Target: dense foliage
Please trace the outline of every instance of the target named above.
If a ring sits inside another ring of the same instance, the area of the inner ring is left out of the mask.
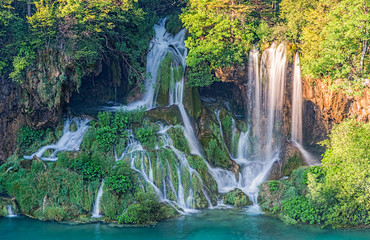
[[[189,53],[187,59],[187,64],[190,70],[188,75],[189,81],[189,85],[196,86],[206,86],[217,80],[214,75],[214,71],[223,67],[231,67],[242,63],[247,57],[248,51],[252,49],[254,41],[265,37],[266,31],[266,23],[263,18],[266,14],[274,10],[269,6],[270,1],[222,0],[189,0],[188,6],[181,15],[181,19],[186,27],[189,31],[189,36],[186,41],[186,45],[189,49]],[[258,27],[261,23],[261,28]]]
[[[316,0],[312,1],[302,0],[283,0],[280,5],[282,18],[286,23],[286,32],[287,38],[299,44],[302,55],[301,59],[303,72],[317,78],[327,77],[331,79],[341,79],[341,81],[334,86],[344,89],[352,95],[357,93],[359,89],[364,88],[363,81],[369,78],[370,70],[369,44],[368,43],[370,36],[370,17],[369,13],[370,5],[369,1],[357,0]]]
[[[281,218],[287,222],[292,223],[302,222],[305,223],[320,223],[334,227],[366,226],[370,224],[370,207],[369,202],[370,194],[369,190],[370,184],[368,180],[370,176],[370,124],[359,123],[353,120],[347,120],[333,128],[330,139],[323,143],[328,147],[323,159],[321,167],[317,166],[309,168],[302,168],[294,171],[288,180],[270,181],[262,185],[259,200],[263,209],[280,214]]]

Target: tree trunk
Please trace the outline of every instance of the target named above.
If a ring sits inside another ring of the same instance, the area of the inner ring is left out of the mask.
[[[364,40],[366,41],[363,41],[363,49],[361,58],[361,62],[360,64],[362,71],[364,68],[364,62],[366,54],[368,47],[368,40]]]
[[[31,17],[31,1],[28,1],[27,4],[27,13],[28,17]]]

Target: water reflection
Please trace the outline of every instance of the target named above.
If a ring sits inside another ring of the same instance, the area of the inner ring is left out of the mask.
[[[25,217],[11,218],[0,218],[0,240],[32,240],[55,240],[59,239],[68,240],[86,239],[107,240],[132,239],[138,240],[142,239],[149,240],[161,239],[165,240],[184,239],[198,240],[251,239],[282,239],[286,240],[295,239],[352,239],[369,239],[370,234],[370,230],[361,230],[351,231],[324,229],[312,226],[291,226],[283,224],[279,219],[262,214],[255,215],[250,213],[248,209],[217,209],[213,210],[206,210],[196,214],[182,216],[175,219],[164,221],[159,223],[155,226],[147,227],[113,227],[107,224],[102,224],[70,225],[57,223],[36,221]]]

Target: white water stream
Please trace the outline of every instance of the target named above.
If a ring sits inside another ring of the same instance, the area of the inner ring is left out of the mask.
[[[308,165],[312,166],[316,165],[320,165],[320,160],[307,151],[303,146],[302,122],[303,101],[302,88],[301,71],[299,59],[299,54],[297,51],[295,58],[294,72],[293,85],[292,108],[292,119],[291,134],[291,138],[293,145],[297,147],[300,151],[304,160],[306,161]]]
[[[13,210],[11,205],[8,205],[7,207],[8,213],[7,217],[16,217],[18,216],[14,214]]]
[[[93,218],[99,218],[101,217],[100,212],[100,200],[103,194],[104,180],[105,179],[103,179],[99,188],[97,195],[96,200],[94,204],[92,215]]]
[[[35,153],[29,156],[24,156],[24,159],[32,160],[34,156],[44,161],[58,161],[57,153],[64,151],[79,151],[80,144],[82,143],[83,138],[89,127],[88,124],[90,120],[89,118],[79,119],[75,118],[73,119],[67,119],[64,124],[63,133],[62,137],[56,142],[58,143],[45,146],[41,148]],[[76,124],[78,130],[74,131],[70,130],[71,124]],[[54,151],[48,156],[43,156],[45,152],[50,149]]]

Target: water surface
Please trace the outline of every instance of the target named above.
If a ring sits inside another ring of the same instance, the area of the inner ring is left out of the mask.
[[[348,239],[352,240],[359,239],[370,239],[370,230],[355,230],[348,231],[342,230],[322,229],[317,227],[305,225],[301,226],[291,226],[283,224],[279,219],[264,215],[254,215],[249,213],[244,209],[218,209],[214,210],[206,210],[199,213],[180,217],[158,223],[157,225],[152,227],[128,228],[122,228],[112,227],[106,224],[67,225],[58,223],[37,221],[25,217],[9,218],[0,218],[0,240],[15,240],[79,240],[83,239],[100,240],[117,240],[122,239],[147,240],[162,239],[166,240],[185,239],[197,240],[252,239],[322,239],[329,240]]]

